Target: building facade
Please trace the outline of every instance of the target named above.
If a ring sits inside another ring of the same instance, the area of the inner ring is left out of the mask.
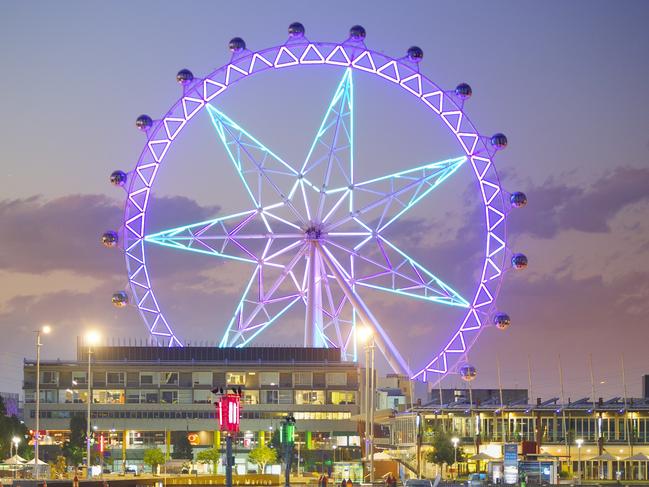
[[[339,350],[306,348],[226,348],[204,347],[105,346],[93,347],[90,356],[90,373],[88,377],[88,348],[78,345],[76,359],[67,361],[40,361],[40,429],[45,431],[44,444],[62,445],[69,436],[70,421],[73,416],[86,416],[88,400],[91,401],[91,423],[95,438],[101,437],[106,449],[105,464],[116,470],[130,464],[141,464],[143,449],[153,446],[172,451],[171,437],[179,434],[187,436],[194,447],[194,455],[202,448],[221,447],[221,440],[213,402],[217,398],[211,391],[215,388],[242,389],[241,431],[235,441],[242,458],[247,450],[260,443],[269,442],[286,413],[292,413],[296,420],[297,444],[307,462],[310,456],[321,461],[333,451],[333,447],[358,451],[360,442],[353,416],[359,413],[359,372],[356,364],[341,361]],[[35,411],[36,367],[34,361],[26,360],[24,366],[25,422],[29,428],[35,428]]]
[[[519,459],[533,460],[541,457],[555,461],[565,476],[577,476],[580,471],[583,479],[614,479],[618,476],[624,480],[649,480],[648,460],[644,460],[649,454],[649,399],[624,399],[618,397],[607,400],[600,399],[593,401],[587,398],[561,405],[556,397],[546,401],[539,399],[533,404],[514,402],[503,406],[492,404],[472,404],[468,401],[455,401],[446,404],[437,402],[414,408],[409,412],[395,415],[387,420],[390,430],[390,449],[414,450],[417,442],[417,424],[421,425],[420,436],[423,447],[432,442],[432,437],[438,430],[459,438],[459,443],[469,457],[478,453],[485,453],[497,460],[502,458],[503,444],[518,444]],[[478,467],[474,464],[464,466],[465,470]]]

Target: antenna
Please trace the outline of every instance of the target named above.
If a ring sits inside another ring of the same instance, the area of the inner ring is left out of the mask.
[[[500,412],[502,427],[502,433],[503,443],[507,442],[506,434],[504,413],[503,394],[501,378],[501,370],[500,363],[499,354],[496,355],[497,369],[497,373],[499,390],[500,406]]]
[[[627,387],[625,377],[625,371],[624,356],[625,355],[621,354],[622,379],[623,384],[624,400],[624,418],[623,416],[624,424],[624,429],[631,457],[633,454],[633,449],[631,441],[629,432],[627,416],[628,416],[627,409]]]
[[[568,436],[566,428],[566,412],[564,391],[563,372],[561,358],[560,353],[558,356],[558,362],[560,379],[560,383],[561,401],[562,405],[561,409],[562,413],[562,428],[564,436],[564,441],[567,451],[568,449]]]

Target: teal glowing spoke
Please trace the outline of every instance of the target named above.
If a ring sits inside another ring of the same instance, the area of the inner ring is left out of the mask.
[[[265,193],[273,193],[273,197],[281,200],[299,221],[305,223],[304,219],[291,202],[289,194],[292,186],[297,179],[298,173],[293,167],[282,159],[228,116],[207,103],[206,108],[213,124],[225,148],[229,158],[233,164],[249,196],[256,207],[262,206],[264,201],[270,197]],[[256,191],[251,190],[256,187]]]
[[[265,208],[260,211],[252,210],[161,231],[144,237],[146,242],[166,247],[249,263],[258,263],[263,259],[270,246],[269,242],[290,240],[288,247],[292,247],[303,238],[303,233],[298,231],[291,225],[287,225],[280,217],[272,220],[274,228],[270,228],[270,222],[263,217],[271,214],[269,209]],[[284,225],[283,232],[278,231],[278,225]],[[280,255],[282,251],[274,251],[276,255]],[[269,208],[277,208],[276,204]],[[270,265],[270,262],[263,262]]]
[[[343,245],[339,241],[328,240],[328,249],[335,249],[354,256],[353,267],[345,268],[345,272],[352,276],[354,285],[378,290],[440,304],[464,308],[470,307],[468,301],[450,286],[385,238],[379,235],[362,239],[363,245],[358,245],[353,248]],[[375,245],[368,245],[371,241]]]
[[[375,231],[380,232],[384,230],[402,216],[453,174],[467,161],[467,157],[458,157],[424,165],[354,184],[351,191],[354,195],[351,213],[338,220],[327,225],[327,229],[331,230],[339,227],[353,220],[358,220],[361,216],[365,222],[372,220],[376,222]],[[328,190],[328,194],[335,194],[350,190],[349,188],[339,187]]]
[[[291,196],[297,191],[298,184],[302,186],[302,195],[310,218],[319,221],[323,221],[323,213],[332,211],[326,209],[327,187],[341,185],[350,186],[353,182],[353,85],[352,70],[347,68],[338,85],[300,170],[300,179],[294,185],[291,191]],[[313,201],[309,205],[309,197],[304,191],[305,184],[315,191]]]

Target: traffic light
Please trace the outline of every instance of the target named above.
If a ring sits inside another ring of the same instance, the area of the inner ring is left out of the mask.
[[[284,419],[281,424],[280,438],[282,443],[286,445],[292,444],[294,443],[295,425],[295,419],[292,414],[289,413]]]

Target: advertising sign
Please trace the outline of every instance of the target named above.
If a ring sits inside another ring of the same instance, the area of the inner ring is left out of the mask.
[[[233,432],[239,431],[240,419],[240,396],[236,394],[227,394],[222,396],[217,406],[219,423],[220,430],[224,431]]]
[[[504,483],[507,484],[518,484],[518,444],[505,444],[503,447]]]

